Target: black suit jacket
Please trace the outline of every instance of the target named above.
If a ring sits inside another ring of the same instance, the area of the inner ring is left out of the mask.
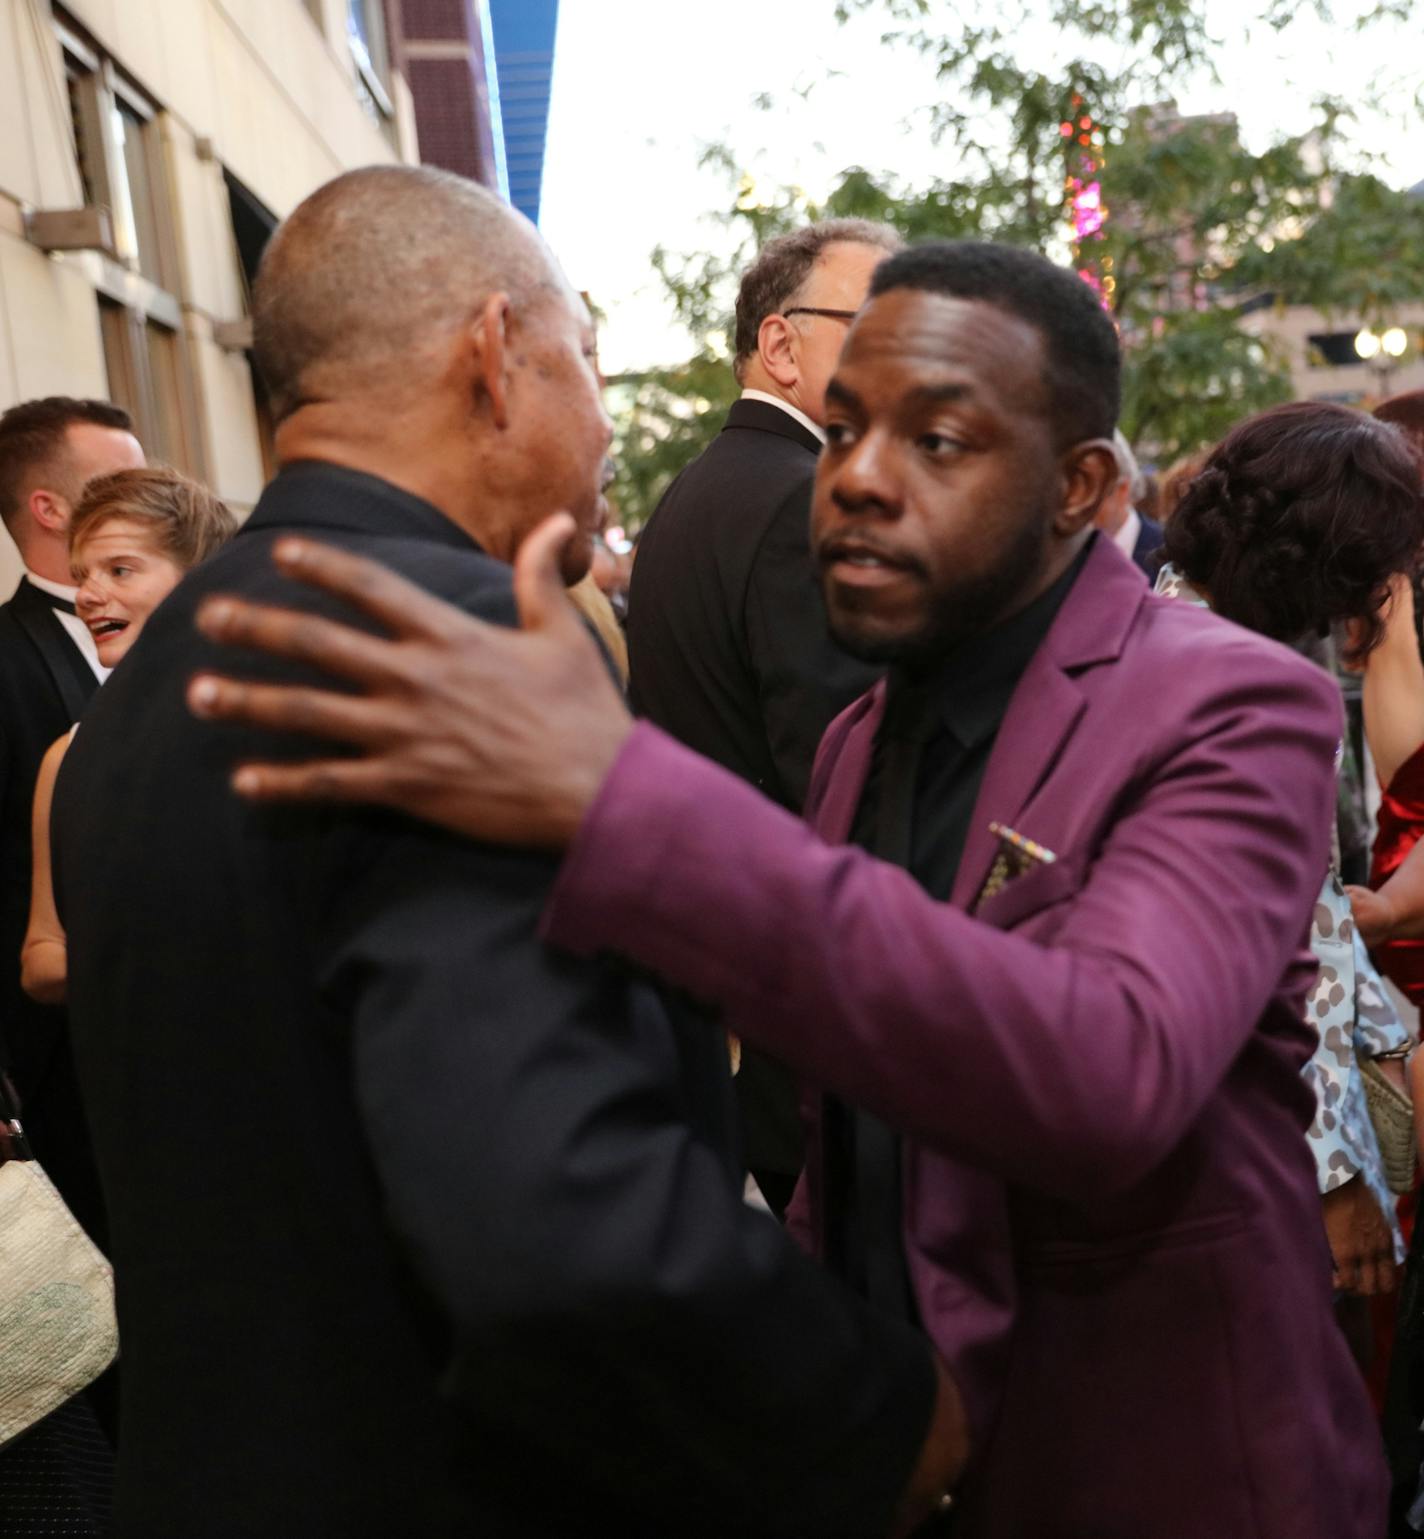
[[[1160,564],[1160,559],[1157,554],[1165,540],[1165,532],[1161,523],[1140,514],[1140,527],[1134,545],[1132,559],[1151,580],[1155,580]]]
[[[33,794],[40,761],[52,743],[69,729],[98,685],[94,672],[55,614],[52,598],[23,578],[11,599],[0,608],[0,1067],[6,1067],[20,1096],[26,1128],[36,1152],[79,1219],[102,1244],[104,1239],[102,1212],[68,1041],[64,1010],[35,1004],[21,989],[19,954],[27,926],[31,880]]]
[[[875,682],[879,672],[842,652],[829,637],[823,599],[809,553],[809,504],[820,441],[787,412],[766,403],[741,399],[732,406],[722,432],[703,454],[683,470],[664,496],[640,539],[631,585],[627,629],[632,707],[679,740],[743,778],[792,811],[801,811],[820,737],[834,716]],[[747,1051],[737,1083],[746,1165],[792,1177],[801,1169],[804,1142],[796,1091],[789,1076],[762,1056]]]
[[[738,1197],[724,1044],[716,1033],[676,1028],[653,989],[613,963],[589,965],[545,948],[536,933],[557,862],[542,853],[496,850],[375,810],[249,808],[228,787],[234,761],[303,748],[193,721],[181,696],[193,669],[223,661],[193,630],[194,605],[215,589],[313,607],[324,602],[279,580],[269,558],[276,532],[294,527],[375,557],[487,620],[514,622],[509,575],[429,505],[359,473],[305,463],[283,471],[235,541],[176,590],[98,698],[64,764],[55,796],[58,895],[70,942],[72,1023],[110,1210],[124,1362],[118,1529],[133,1539],[413,1536],[862,1536],[881,1532],[927,1416],[932,1386],[923,1346],[911,1333],[868,1314]],[[252,675],[293,677],[291,669],[253,660]]]
[[[743,399],[733,404],[722,432],[672,483],[641,536],[630,589],[628,625],[630,696],[634,709],[699,752],[730,769],[791,810],[800,812],[820,738],[832,717],[873,684],[878,672],[844,653],[831,641],[808,543],[811,491],[820,445],[815,435],[778,406]]]

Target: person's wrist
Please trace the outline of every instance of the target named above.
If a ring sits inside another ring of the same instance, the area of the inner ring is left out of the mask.
[[[587,744],[572,765],[573,769],[555,826],[555,838],[559,847],[566,849],[573,841],[607,781],[633,730],[633,719],[625,713],[601,730],[596,740]]]

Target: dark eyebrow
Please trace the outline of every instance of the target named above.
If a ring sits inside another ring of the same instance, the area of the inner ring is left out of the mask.
[[[947,382],[943,384],[920,386],[907,393],[906,402],[917,404],[936,404],[958,401],[973,397],[975,393],[973,386],[963,382]]]
[[[859,396],[851,389],[837,378],[833,376],[826,386],[825,395],[827,401],[835,401],[841,405],[853,408],[858,408],[861,404]]]

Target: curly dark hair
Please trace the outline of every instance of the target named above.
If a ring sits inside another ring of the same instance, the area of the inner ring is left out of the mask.
[[[1358,662],[1378,643],[1384,630],[1381,614],[1393,575],[1417,568],[1424,545],[1424,458],[1400,430],[1347,407],[1323,402],[1297,402],[1270,409],[1238,425],[1211,452],[1166,525],[1166,556],[1191,583],[1206,591],[1217,613],[1287,644],[1327,633],[1332,625],[1354,622],[1347,660]]]
[[[1035,328],[1043,339],[1048,416],[1060,447],[1095,438],[1112,438],[1120,409],[1121,357],[1116,329],[1093,290],[1076,273],[1028,250],[988,242],[934,241],[914,246],[885,261],[875,271],[869,288],[872,298],[904,287],[991,304]]]

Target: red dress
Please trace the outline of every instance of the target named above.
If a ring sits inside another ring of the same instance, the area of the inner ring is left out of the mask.
[[[1424,832],[1424,744],[1396,772],[1382,796],[1369,883],[1376,890],[1395,872]],[[1371,954],[1381,972],[1396,984],[1416,1007],[1424,1006],[1424,940],[1393,940],[1374,947]]]

